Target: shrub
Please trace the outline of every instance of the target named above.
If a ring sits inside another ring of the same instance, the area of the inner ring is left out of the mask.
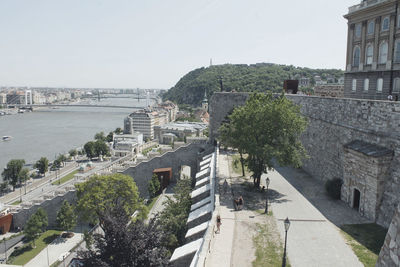
[[[325,184],[325,188],[328,194],[334,199],[340,199],[341,195],[341,187],[343,183],[342,179],[338,178],[333,178],[335,179],[327,180]]]

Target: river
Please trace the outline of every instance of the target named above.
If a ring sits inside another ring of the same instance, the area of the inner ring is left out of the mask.
[[[0,136],[13,136],[10,141],[0,141],[0,174],[10,159],[24,159],[28,165],[37,161],[41,157],[46,157],[50,160],[52,160],[61,153],[67,153],[70,149],[82,146],[88,141],[93,139],[96,133],[102,131],[107,135],[111,131],[119,127],[123,128],[123,119],[136,109],[108,108],[82,107],[61,107],[56,109],[43,108],[33,112],[29,112],[22,114],[0,116]],[[102,99],[99,104],[104,105],[116,105],[138,107],[144,107],[146,104],[146,100],[141,100],[125,98],[113,98],[111,99]],[[93,100],[93,104],[97,103]]]

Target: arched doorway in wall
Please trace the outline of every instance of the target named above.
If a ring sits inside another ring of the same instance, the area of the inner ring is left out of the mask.
[[[360,191],[358,189],[354,188],[353,197],[353,208],[357,210],[359,210],[360,204]]]

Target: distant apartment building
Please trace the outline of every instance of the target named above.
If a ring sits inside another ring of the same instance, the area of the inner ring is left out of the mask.
[[[299,80],[299,86],[302,87],[309,87],[310,85],[310,79],[306,77],[301,77]]]
[[[346,68],[344,86],[344,96],[347,97],[365,99],[376,99],[387,100],[389,95],[393,95],[393,99],[398,99],[400,92],[400,24],[399,1],[391,0],[365,0],[358,4],[350,7],[347,15],[343,15],[348,21],[347,51],[346,60]]]
[[[12,104],[10,105],[17,104],[25,104],[25,93],[21,91],[15,91],[8,93],[6,96],[7,104]]]
[[[169,101],[165,101],[158,106],[166,111],[167,111],[168,115],[168,122],[172,122],[176,120],[178,111],[179,111],[178,105],[173,103],[174,102]]]
[[[155,119],[152,113],[148,111],[144,110],[139,110],[134,112],[129,115],[129,119],[126,119],[124,125],[124,133],[128,134],[133,132],[130,132],[130,129],[125,129],[127,125],[128,126],[134,131],[142,133],[144,138],[153,139],[154,137],[154,131]],[[128,125],[130,124],[131,126]]]
[[[4,93],[0,93],[0,105],[3,105],[7,103],[7,95]]]
[[[175,123],[170,123],[160,126],[155,126],[154,128],[155,138],[157,138],[161,144],[170,144],[174,140],[181,139],[182,141],[184,137],[195,136],[202,136],[203,130],[207,128],[207,124],[203,123],[195,122],[173,122]]]

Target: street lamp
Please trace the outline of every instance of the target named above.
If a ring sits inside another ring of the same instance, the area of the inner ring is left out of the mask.
[[[285,240],[284,251],[282,263],[282,267],[285,267],[286,265],[286,254],[287,238],[287,233],[290,226],[290,222],[288,218],[287,217],[284,221],[285,233]]]
[[[266,181],[266,188],[267,186],[266,195],[266,201],[265,214],[269,215],[268,214],[268,188],[270,181],[270,180],[267,176]]]

